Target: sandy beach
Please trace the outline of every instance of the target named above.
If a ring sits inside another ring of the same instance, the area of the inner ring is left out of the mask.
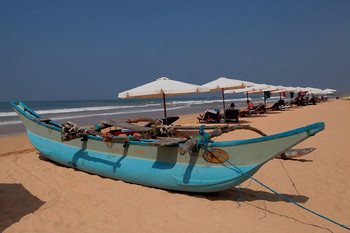
[[[31,144],[27,136],[23,135],[0,137],[0,231],[9,232],[347,232],[346,230],[306,211],[286,201],[253,181],[249,180],[237,187],[222,192],[206,194],[182,193],[146,187],[101,177],[61,166],[44,158]],[[315,151],[308,155],[291,160],[272,159],[253,176],[273,189],[306,207],[337,222],[350,226],[350,182],[349,178],[350,162],[350,101],[338,100],[330,100],[328,102],[250,117],[242,118],[240,123],[248,124],[261,130],[269,135],[323,121],[327,128],[322,132],[300,144],[296,148],[316,147]],[[257,137],[255,133],[247,131],[235,131],[222,136],[216,140],[228,140]],[[177,124],[193,125],[198,124],[195,114],[181,116]]]

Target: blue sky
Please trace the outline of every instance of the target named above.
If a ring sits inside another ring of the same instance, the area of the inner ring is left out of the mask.
[[[350,0],[313,0],[273,1],[269,0],[195,1],[24,1],[1,0],[0,5],[0,76],[1,85],[0,101],[19,100],[46,100],[95,99],[117,98],[119,92],[144,84],[162,76],[166,76],[172,79],[199,84],[203,84],[222,76],[255,82],[279,85],[327,88],[334,88],[343,93],[350,93]]]

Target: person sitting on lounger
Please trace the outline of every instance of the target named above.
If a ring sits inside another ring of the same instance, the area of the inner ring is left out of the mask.
[[[316,97],[313,95],[309,102],[313,104],[314,105],[316,105]]]
[[[248,100],[246,101],[248,105],[248,109],[252,110],[253,108],[254,110],[254,105]]]
[[[247,99],[248,108],[244,109],[241,112],[240,110],[239,116],[243,117],[244,116],[254,114],[259,114],[264,113],[266,112],[266,108],[265,104],[261,103],[260,103],[256,106],[255,106],[248,100]]]
[[[200,123],[203,122],[207,123],[214,122],[220,122],[220,110],[218,109],[211,110],[209,109],[205,111],[204,114],[200,114],[197,118]]]
[[[225,113],[224,119],[225,117],[226,122],[233,121],[234,121],[238,122],[239,120],[239,115],[240,111],[239,109],[235,109],[235,104],[233,103],[232,102],[230,106],[227,110],[226,108],[224,115]]]

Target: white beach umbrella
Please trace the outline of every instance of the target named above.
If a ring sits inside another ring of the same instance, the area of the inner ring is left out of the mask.
[[[248,94],[261,94],[265,92],[266,91],[278,90],[278,88],[276,88],[276,86],[265,84],[256,84],[256,83],[252,86],[247,88],[236,90],[229,90],[224,92],[227,93],[245,93],[246,95],[247,100],[249,100]],[[248,105],[249,107],[249,104]]]
[[[309,90],[306,88],[300,87],[296,87],[296,92],[306,92]]]
[[[283,92],[287,92],[287,87],[281,86],[274,86],[270,88],[271,90],[270,89],[271,94],[279,94]]]
[[[225,113],[225,104],[224,91],[227,90],[239,89],[243,89],[247,87],[252,86],[255,84],[251,82],[234,79],[229,79],[224,77],[220,77],[220,78],[202,85],[201,87],[206,88],[211,92],[220,91],[222,92],[223,102],[223,110]]]
[[[334,89],[330,89],[329,88],[322,90],[331,94],[334,92],[338,91]]]
[[[255,93],[261,93],[270,92],[270,94],[273,94],[273,92],[277,92],[282,90],[282,86],[268,85],[268,87],[264,89],[262,89],[258,92]],[[264,95],[264,100],[266,106],[266,99]],[[281,99],[281,94],[280,96]],[[280,94],[282,93],[278,93]]]
[[[277,94],[285,92],[285,93],[296,92],[297,92],[297,88],[293,87],[277,86],[278,88],[278,90],[275,90],[271,91],[271,94]]]
[[[280,89],[276,91],[271,92],[271,94],[278,94],[280,95],[280,99],[282,99],[282,93],[286,93],[297,92],[297,88],[293,87],[290,87],[278,86]],[[292,100],[292,95],[291,97],[291,102]]]
[[[308,94],[316,94],[316,95],[320,93],[322,90],[318,88],[306,87]]]
[[[252,94],[257,92],[261,93],[263,93],[263,91],[261,92],[261,90],[269,88],[269,85],[265,84],[257,84],[255,83],[251,86],[246,88],[233,90],[227,90],[223,92],[226,94],[241,93]]]
[[[266,91],[270,91],[271,93],[275,91],[279,91],[282,90],[281,86],[269,85],[268,86],[268,87],[264,89],[260,90],[264,92]]]
[[[220,77],[220,78],[202,85],[202,87],[208,88],[210,92],[217,91],[222,91],[236,89],[241,89],[247,87],[253,86],[255,84],[251,82],[234,79],[224,78],[226,77]]]
[[[231,94],[242,93],[246,93],[252,91],[254,91],[253,87],[244,87],[246,88],[238,89],[230,90],[226,90],[225,89],[224,94]]]
[[[282,99],[281,97],[281,93],[285,92],[286,93],[290,93],[299,92],[298,89],[299,88],[293,87],[289,87],[279,86],[283,88],[282,89],[278,91],[274,91],[273,94],[275,93],[278,94],[279,92],[280,96],[280,99]],[[291,97],[290,101],[292,102],[292,100],[293,96],[291,94],[290,99]]]
[[[332,92],[324,91],[326,90],[322,90],[318,93],[321,95],[325,95],[332,94]]]
[[[292,92],[296,92],[297,90],[297,88],[293,87],[285,87],[285,91],[289,93]]]
[[[163,98],[164,112],[164,116],[167,117],[165,96],[171,96],[187,94],[196,93],[207,92],[208,90],[206,88],[196,85],[178,81],[172,80],[166,77],[161,77],[154,81],[140,86],[120,93],[118,95],[119,98],[128,98],[126,99],[135,98],[146,98],[144,99],[153,98]]]
[[[283,86],[275,86],[277,87],[277,91],[276,89],[271,91],[271,95],[279,94],[280,100],[282,100],[282,93],[284,93],[284,97],[287,89],[287,88]]]

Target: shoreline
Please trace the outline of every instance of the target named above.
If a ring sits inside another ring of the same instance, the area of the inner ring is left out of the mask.
[[[125,119],[142,116],[144,117],[159,118],[163,117],[163,106],[159,106],[155,109],[151,107],[145,111],[134,111],[141,105],[132,104],[127,108],[120,106],[118,111],[118,106],[111,102],[107,107],[114,110],[104,110],[106,103],[104,102],[92,104],[81,104],[72,101],[63,106],[55,102],[51,107],[48,103],[44,108],[42,104],[28,102],[28,106],[44,117],[42,118],[49,118],[60,124],[71,121],[81,126],[94,125],[102,120],[111,119],[116,120]],[[211,102],[213,100],[204,99],[193,101],[188,99],[185,101],[174,101],[168,108],[168,116],[180,116],[190,114],[202,114],[207,109],[212,109],[217,108],[222,109],[222,100],[219,100]],[[0,137],[25,132],[25,128],[13,110],[9,108],[10,112],[0,112]],[[232,99],[229,98],[225,100],[227,108],[231,103],[235,103],[237,109],[246,108],[247,105],[244,99]],[[273,99],[268,99],[267,105],[271,105],[279,99],[276,95]],[[261,98],[250,98],[253,103],[257,104],[263,101]],[[81,110],[85,108],[90,110],[86,112]]]
[[[222,192],[205,194],[183,193],[151,188],[101,177],[58,165],[46,159],[36,151],[25,134],[12,136],[0,137],[0,196],[7,211],[0,211],[0,231],[9,232],[70,232],[74,231],[93,232],[216,232],[250,232],[324,232],[329,230],[333,232],[348,232],[343,229],[286,202],[276,195],[252,181],[247,181],[236,187]],[[268,135],[278,133],[322,121],[326,124],[325,130],[301,143],[297,148],[316,147],[315,151],[302,157],[291,160],[274,159],[265,164],[253,177],[300,204],[308,208],[345,225],[350,226],[350,181],[348,177],[350,165],[350,121],[350,101],[331,100],[324,103],[241,119],[241,123],[248,124],[261,130]],[[256,133],[243,130],[225,134],[217,140],[228,140],[260,137]],[[183,114],[176,123],[190,125],[199,124],[195,114]],[[223,220],[227,219],[226,224],[212,224]],[[137,219],[138,225],[133,220]]]

